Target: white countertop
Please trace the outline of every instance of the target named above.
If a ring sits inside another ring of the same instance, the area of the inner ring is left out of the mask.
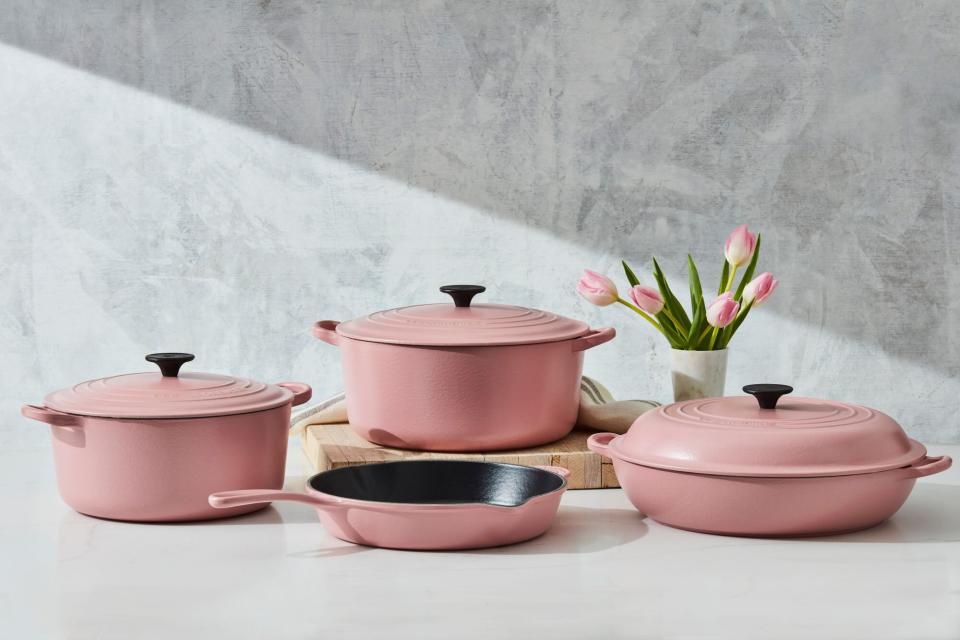
[[[58,498],[49,451],[0,454],[0,637],[7,638],[355,638],[756,638],[861,638],[960,639],[960,468],[921,480],[904,508],[890,521],[868,531],[829,538],[779,541],[730,538],[673,530],[640,517],[620,490],[568,491],[553,528],[540,540],[486,551],[434,553],[390,551],[355,546],[328,536],[308,507],[286,502],[246,517],[188,525],[137,525],[97,520],[71,512]],[[291,443],[287,486],[298,489],[311,471],[295,443]],[[960,446],[930,446],[931,453],[960,457]]]

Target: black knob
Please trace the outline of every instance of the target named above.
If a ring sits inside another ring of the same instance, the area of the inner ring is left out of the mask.
[[[187,353],[153,353],[145,356],[145,359],[158,365],[164,377],[177,377],[180,367],[187,362],[194,360],[195,355]]]
[[[445,285],[440,287],[440,291],[449,295],[453,298],[456,307],[469,307],[474,296],[487,290],[484,286],[476,285]]]
[[[776,384],[753,384],[744,386],[742,390],[747,393],[753,395],[757,400],[760,407],[764,409],[775,409],[780,397],[793,391],[793,387],[788,385]]]

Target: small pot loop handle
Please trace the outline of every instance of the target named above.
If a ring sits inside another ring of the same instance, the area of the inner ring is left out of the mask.
[[[476,285],[445,285],[440,287],[440,291],[449,295],[453,298],[456,307],[469,308],[474,296],[487,290],[484,286]]]
[[[609,445],[614,439],[618,437],[618,434],[608,432],[606,433],[596,433],[591,435],[587,440],[587,447],[592,451],[604,457],[610,458],[612,457],[608,451]]]
[[[752,384],[742,387],[743,391],[754,396],[758,402],[759,406],[764,409],[775,409],[778,401],[781,396],[791,393],[794,390],[792,386],[780,384]]]
[[[163,377],[177,377],[180,369],[182,365],[193,360],[195,355],[187,353],[164,352],[148,354],[144,357],[148,361],[157,364],[161,371]]]
[[[940,456],[930,457],[928,456],[915,463],[906,469],[911,477],[916,478],[932,475],[944,471],[952,466],[952,459],[948,456]]]

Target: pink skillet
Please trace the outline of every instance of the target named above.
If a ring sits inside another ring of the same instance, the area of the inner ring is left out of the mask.
[[[568,469],[547,466],[529,467],[511,464],[454,460],[411,460],[341,468],[316,474],[307,481],[305,493],[265,490],[241,490],[213,493],[208,500],[215,508],[235,508],[277,501],[294,501],[313,506],[324,527],[337,538],[362,545],[409,550],[452,550],[499,546],[525,541],[543,534],[551,525],[567,486]]]

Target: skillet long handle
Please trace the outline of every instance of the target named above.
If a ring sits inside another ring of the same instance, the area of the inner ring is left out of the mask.
[[[207,499],[211,507],[223,509],[275,501],[288,501],[304,503],[314,506],[332,506],[326,502],[302,493],[278,490],[270,490],[250,489],[219,492],[211,494]]]

